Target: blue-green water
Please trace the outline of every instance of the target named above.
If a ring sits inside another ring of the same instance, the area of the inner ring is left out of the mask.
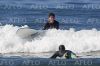
[[[84,0],[86,1],[80,0],[76,0],[78,1],[72,0],[63,0],[65,1],[59,0],[51,0],[53,1],[49,0],[0,0],[0,21],[1,25],[7,24],[11,24],[20,26],[23,25],[27,25],[31,27],[31,28],[38,29],[42,29],[44,25],[47,21],[49,11],[50,12],[54,12],[56,14],[56,18],[60,23],[60,29],[65,29],[74,28],[78,30],[83,29],[90,29],[94,28],[98,29],[100,28],[99,24],[100,26],[100,1],[98,0]]]

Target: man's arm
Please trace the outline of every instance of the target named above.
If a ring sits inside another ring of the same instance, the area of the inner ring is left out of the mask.
[[[55,25],[56,29],[59,29],[59,22],[56,22],[56,27]]]
[[[58,21],[57,28],[58,30],[59,28],[59,23]]]
[[[47,22],[43,28],[43,30],[46,30],[47,24]]]
[[[58,52],[57,52],[52,56],[50,58],[54,59],[58,56]]]
[[[43,28],[43,30],[47,30],[48,28],[48,24],[47,22]]]

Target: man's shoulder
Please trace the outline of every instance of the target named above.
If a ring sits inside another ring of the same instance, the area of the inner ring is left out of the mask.
[[[73,52],[70,50],[64,50],[67,52]]]
[[[48,25],[49,23],[48,22],[44,25]]]
[[[55,20],[56,23],[60,23],[59,22]]]
[[[58,24],[59,24],[59,22],[55,20],[55,23]]]

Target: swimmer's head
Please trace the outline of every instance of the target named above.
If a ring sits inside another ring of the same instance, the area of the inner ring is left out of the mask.
[[[59,51],[65,51],[65,46],[64,45],[60,45],[59,47]]]

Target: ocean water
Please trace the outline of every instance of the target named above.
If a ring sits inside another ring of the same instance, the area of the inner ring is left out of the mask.
[[[15,55],[14,56],[18,55],[23,56],[23,55],[26,56],[45,57],[49,57],[56,51],[57,51],[60,44],[64,44],[65,45],[67,50],[71,50],[80,56],[85,57],[100,57],[100,17],[100,1],[98,0],[76,0],[78,1],[72,0],[32,0],[0,0],[0,40],[0,50],[1,56],[6,56],[4,55],[11,56]],[[54,12],[56,15],[56,20],[59,21],[60,25],[60,29],[59,30],[51,29],[53,30],[48,30],[43,33],[42,33],[37,37],[36,37],[30,41],[24,39],[19,37],[20,36],[16,35],[16,31],[21,28],[28,27],[34,29],[43,31],[42,30],[42,29],[45,23],[47,22],[48,18],[48,13],[50,12]]]
[[[100,28],[99,24],[100,26],[100,4],[99,6],[100,1],[98,0],[84,0],[86,1],[80,0],[75,1],[73,0],[63,0],[65,1],[57,0],[52,0],[54,1],[48,0],[42,0],[44,1],[40,0],[0,0],[0,21],[1,25],[10,24],[21,26],[23,25],[27,25],[31,27],[31,28],[38,29],[42,29],[44,25],[47,21],[49,11],[50,12],[54,12],[56,15],[56,20],[60,22],[60,29],[66,29],[64,30],[71,28],[75,28],[77,30],[86,29],[90,29],[94,28],[98,29]]]

